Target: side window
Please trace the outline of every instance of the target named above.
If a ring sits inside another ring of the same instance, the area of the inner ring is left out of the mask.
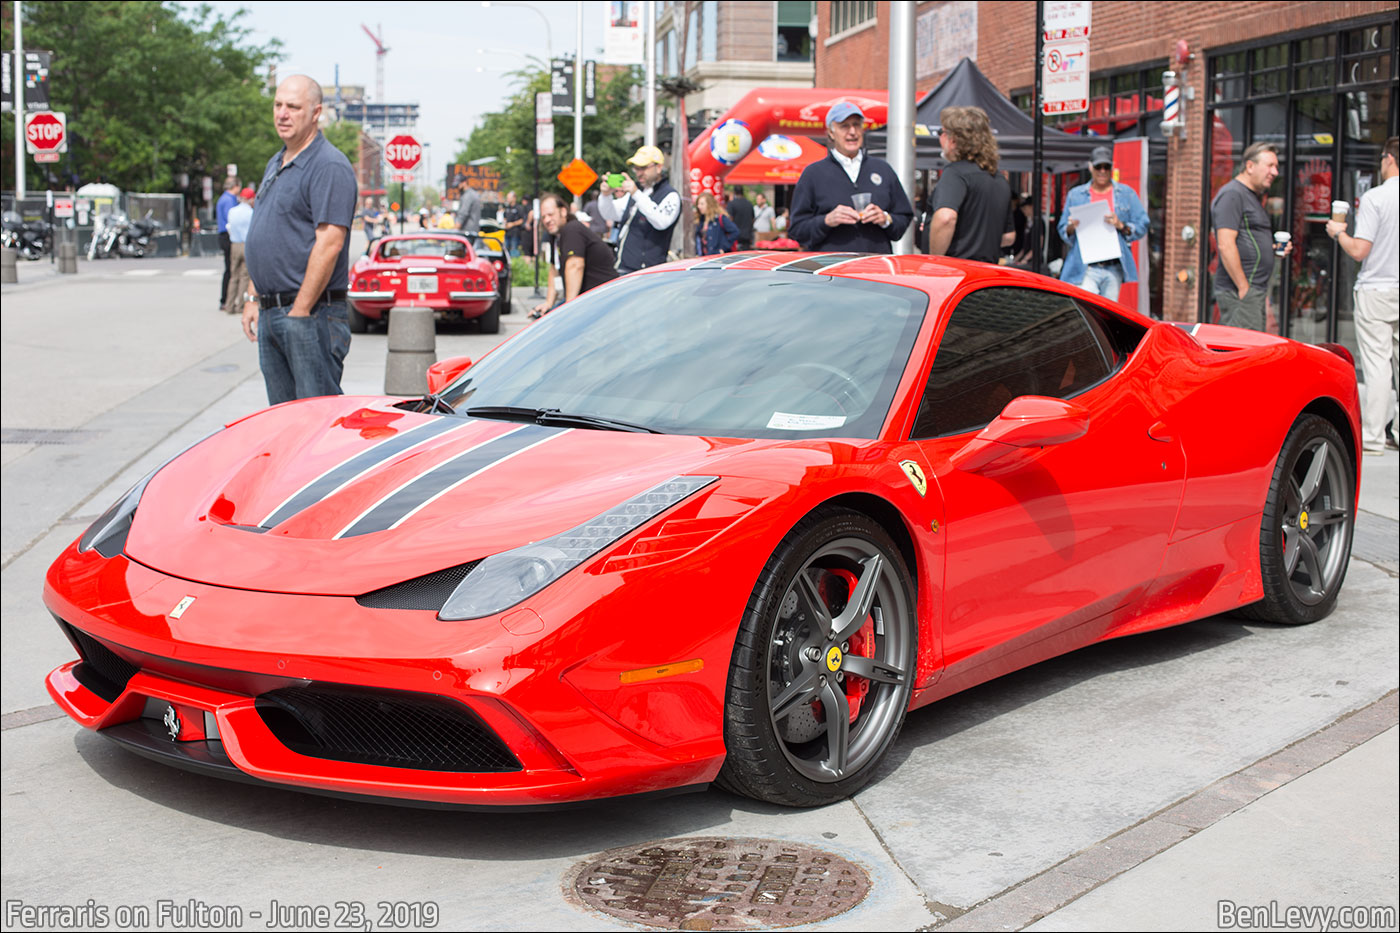
[[[1011,400],[1024,394],[1068,398],[1105,378],[1116,364],[1105,352],[1101,326],[1090,324],[1078,304],[1064,295],[1024,288],[993,287],[976,291],[963,298],[952,314],[933,363],[912,434],[914,438],[945,436],[978,429],[992,421]]]

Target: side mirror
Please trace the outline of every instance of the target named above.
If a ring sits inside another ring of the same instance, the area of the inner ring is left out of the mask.
[[[1063,443],[1079,438],[1087,432],[1090,420],[1089,412],[1085,407],[1066,400],[1037,396],[1022,396],[1009,402],[999,416],[951,457],[952,466],[967,472],[975,472],[1019,448],[1040,447]]]
[[[433,363],[427,369],[426,378],[429,395],[436,395],[453,382],[471,366],[472,360],[468,357],[455,357]]]

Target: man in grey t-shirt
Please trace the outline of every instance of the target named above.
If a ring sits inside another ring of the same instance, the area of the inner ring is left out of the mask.
[[[1276,147],[1268,143],[1253,143],[1243,153],[1244,164],[1240,173],[1218,191],[1211,203],[1211,218],[1216,237],[1219,259],[1214,285],[1215,296],[1220,308],[1220,324],[1264,331],[1267,289],[1273,270],[1272,229],[1261,199],[1279,173]],[[1292,252],[1290,243],[1282,255]]]

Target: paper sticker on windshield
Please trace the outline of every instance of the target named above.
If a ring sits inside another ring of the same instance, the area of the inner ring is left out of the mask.
[[[819,430],[833,428],[842,426],[846,420],[845,416],[810,415],[779,412],[774,412],[766,426],[771,429],[788,430]]]

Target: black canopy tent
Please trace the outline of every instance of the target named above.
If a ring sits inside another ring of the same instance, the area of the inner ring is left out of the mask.
[[[963,58],[952,71],[917,103],[915,117],[916,167],[921,170],[946,168],[937,134],[942,108],[950,106],[977,106],[986,112],[998,144],[1000,159],[999,168],[1010,172],[1034,172],[1034,121],[997,90],[970,59]],[[1100,138],[1075,136],[1049,127],[1043,127],[1042,162],[1044,171],[1054,174],[1085,168],[1093,147],[1106,144]],[[866,145],[870,153],[884,157],[886,148],[886,135],[884,130],[867,134]]]

